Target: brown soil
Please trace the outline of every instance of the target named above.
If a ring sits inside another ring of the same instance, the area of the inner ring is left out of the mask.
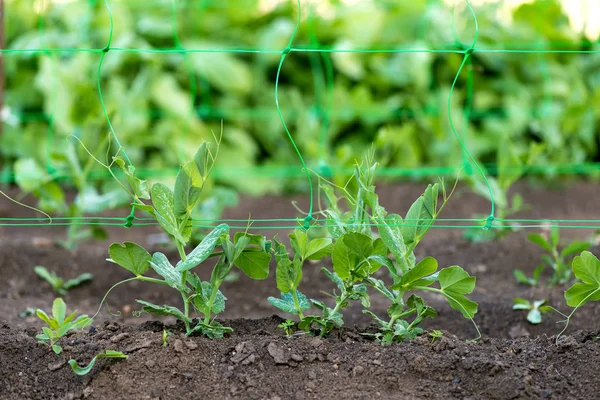
[[[515,267],[530,273],[540,263],[540,251],[525,239],[526,232],[517,233],[497,242],[471,243],[464,240],[459,230],[434,229],[418,249],[417,256],[432,255],[443,265],[461,265],[478,279],[472,298],[480,304],[476,319],[484,338],[475,344],[465,341],[476,336],[472,325],[438,298],[430,296],[426,299],[439,311],[439,317],[424,324],[427,329],[442,329],[446,334],[434,343],[426,335],[413,342],[383,347],[362,337],[370,321],[354,306],[345,315],[346,327],[325,339],[302,336],[286,339],[277,325],[280,321],[266,297],[278,295],[273,273],[267,281],[257,282],[244,278],[224,284],[222,290],[229,300],[223,316],[235,331],[223,340],[183,337],[181,326],[167,326],[173,333],[166,348],[161,347],[163,321],[148,317],[134,318],[130,312],[114,318],[104,308],[95,320],[95,332],[79,332],[64,340],[65,353],[59,357],[34,340],[40,325],[35,317],[18,317],[28,307],[50,309],[54,294],[33,274],[33,265],[43,265],[67,278],[87,271],[96,275],[92,283],[72,290],[65,298],[69,307],[90,315],[94,314],[104,293],[115,283],[130,276],[128,272],[104,261],[109,241],[81,246],[76,252],[67,252],[48,243],[63,232],[62,228],[0,227],[0,267],[4,283],[0,289],[0,344],[0,399],[79,398],[171,399],[203,397],[272,399],[281,398],[449,398],[500,399],[517,398],[596,399],[600,384],[596,378],[600,359],[597,320],[600,309],[596,304],[585,305],[572,320],[567,336],[556,345],[554,336],[560,329],[557,315],[545,315],[542,325],[529,325],[524,313],[512,311],[512,299],[517,296],[532,299],[546,298],[554,307],[567,311],[562,295],[565,287],[532,289],[517,285],[511,273]],[[546,189],[523,185],[518,188],[535,211],[522,213],[521,218],[598,219],[595,201],[599,186],[589,183],[575,183],[561,189]],[[178,305],[181,297],[165,288],[134,281],[115,289],[108,298],[112,311],[136,310],[135,299]],[[292,216],[291,198],[269,197],[260,199],[243,199],[241,206],[228,213],[228,218],[275,218]],[[423,189],[422,185],[384,185],[379,192],[382,204],[390,211],[402,214]],[[489,213],[489,203],[467,192],[453,199],[444,211],[442,218],[469,218],[475,213]],[[70,357],[84,363],[103,349],[122,350],[130,356],[126,361],[100,360],[89,377],[75,377],[66,361]],[[307,265],[300,289],[309,297],[328,300],[321,292],[333,288],[320,271],[322,264]],[[136,227],[129,229],[111,228],[111,241],[136,240],[147,247],[152,229]],[[591,230],[563,230],[564,239],[591,237]],[[385,316],[386,303],[374,295],[371,311]],[[0,204],[0,214],[32,216],[25,211]],[[288,233],[265,230],[262,234],[284,236]],[[298,197],[300,208],[306,204],[305,198]],[[211,269],[204,268],[205,278]]]

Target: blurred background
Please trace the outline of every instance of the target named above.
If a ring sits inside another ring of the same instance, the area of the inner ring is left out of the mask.
[[[595,0],[472,0],[472,12],[464,0],[300,0],[266,0],[217,1],[213,0],[4,0],[3,102],[0,147],[2,185],[17,184],[23,191],[46,194],[41,206],[51,211],[59,209],[61,188],[72,186],[85,192],[81,179],[92,182],[97,195],[113,184],[108,171],[92,161],[86,151],[104,161],[108,145],[114,153],[117,149],[114,139],[108,140],[111,127],[142,178],[173,180],[180,163],[191,156],[201,141],[223,135],[214,176],[217,186],[252,195],[307,189],[300,161],[282,123],[282,118],[308,167],[328,176],[349,166],[373,144],[385,176],[406,179],[453,174],[469,160],[456,137],[461,137],[471,155],[492,174],[498,162],[498,143],[509,142],[517,166],[545,176],[597,173],[600,112],[600,7]],[[293,41],[276,80],[283,51],[293,34]],[[476,48],[457,76],[467,49]],[[299,11],[302,17],[294,35]],[[275,97],[277,82],[279,111]]]

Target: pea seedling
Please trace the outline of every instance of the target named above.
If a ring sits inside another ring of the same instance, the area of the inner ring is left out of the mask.
[[[41,266],[35,266],[34,271],[38,276],[48,282],[52,288],[57,294],[62,295],[66,295],[68,290],[74,287],[82,285],[83,283],[91,281],[93,279],[93,275],[89,273],[85,273],[81,274],[75,278],[71,279],[65,281],[64,279],[60,277],[53,271],[48,271],[45,267]]]
[[[75,319],[76,311],[66,316],[66,305],[62,298],[58,298],[54,300],[52,310],[52,317],[50,317],[41,309],[36,309],[36,315],[49,326],[41,328],[43,333],[36,336],[39,342],[48,345],[57,354],[62,353],[62,347],[57,344],[58,340],[70,331],[76,329],[81,329],[91,324],[92,320],[86,315],[81,315]]]
[[[574,258],[572,264],[572,271],[577,279],[575,283],[565,292],[564,296],[569,307],[573,307],[572,312],[568,315],[563,315],[567,318],[561,322],[565,322],[565,326],[561,332],[557,335],[557,342],[562,334],[566,331],[571,318],[578,309],[589,301],[600,301],[600,260],[589,251],[584,251],[579,255]]]
[[[294,332],[295,322],[289,319],[287,319],[287,320],[279,324],[278,327],[284,330],[286,335],[286,336],[290,337],[292,336]]]
[[[77,360],[71,359],[68,361],[74,373],[80,376],[87,375],[91,370],[94,366],[97,360],[104,358],[123,359],[127,359],[128,356],[119,351],[110,350],[106,350],[105,352],[97,355],[91,360],[87,366],[83,367],[78,365]]]
[[[433,330],[428,333],[431,338],[432,338],[431,343],[434,343],[436,339],[440,338],[443,336],[443,332],[440,330]]]
[[[545,299],[533,301],[533,303],[523,298],[514,298],[513,301],[513,310],[524,310],[528,311],[527,317],[527,321],[532,324],[538,324],[542,322],[542,314],[552,311],[552,307],[545,305],[546,303]]]
[[[568,257],[588,249],[591,244],[587,241],[574,240],[560,251],[558,249],[560,238],[559,228],[553,227],[548,240],[540,234],[530,234],[528,237],[529,241],[535,244],[548,253],[541,256],[543,263],[535,269],[532,278],[527,277],[524,272],[518,269],[514,270],[514,275],[518,282],[532,286],[538,285],[541,273],[549,266],[552,270],[553,274],[549,281],[549,285],[558,285],[566,283],[571,279],[571,269],[568,261]]]
[[[114,286],[133,280],[138,280],[168,286],[179,292],[182,298],[183,310],[170,305],[156,305],[143,300],[136,300],[142,307],[141,311],[152,314],[173,316],[184,322],[187,335],[201,333],[212,338],[222,337],[224,333],[231,332],[231,328],[223,326],[213,318],[224,310],[226,298],[219,289],[234,266],[253,279],[265,279],[268,275],[270,258],[270,244],[263,236],[250,234],[246,232],[237,232],[231,240],[228,224],[219,225],[206,235],[190,253],[186,253],[185,246],[190,239],[192,231],[192,211],[198,203],[201,192],[214,164],[215,157],[209,150],[207,144],[203,143],[196,153],[192,161],[185,163],[177,175],[174,190],[161,183],[154,184],[149,192],[146,182],[135,177],[135,168],[131,165],[126,168],[124,160],[115,156],[114,161],[118,164],[127,176],[134,200],[132,206],[150,214],[174,241],[181,259],[173,266],[165,254],[158,252],[151,255],[141,246],[133,242],[113,243],[109,249],[109,261],[118,264],[136,276],[118,283]],[[217,258],[209,281],[202,281],[192,270],[212,256]],[[194,325],[190,313],[190,306],[204,317]],[[162,279],[151,278],[144,275],[151,267]],[[151,200],[152,205],[146,204],[141,200]]]

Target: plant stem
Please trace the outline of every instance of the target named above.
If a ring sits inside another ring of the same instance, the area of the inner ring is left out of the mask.
[[[304,316],[298,300],[296,288],[295,290],[292,290],[292,294],[294,302],[294,304],[298,314],[298,316],[301,320],[304,319]]]
[[[208,304],[208,312],[205,316],[204,323],[209,325],[210,321],[210,316],[211,318],[213,304],[219,289],[220,284],[218,285],[215,284],[212,288],[211,296],[210,296]]]
[[[188,321],[189,317],[189,299],[185,293],[181,292],[184,308],[184,314],[186,318],[184,321],[186,331],[189,335],[190,329],[190,325]],[[176,240],[176,245],[182,262],[186,260],[187,256],[184,247],[182,243]],[[187,284],[187,271],[182,272],[182,278],[181,285],[185,287]]]

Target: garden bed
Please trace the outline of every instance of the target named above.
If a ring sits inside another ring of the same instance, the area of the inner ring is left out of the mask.
[[[53,246],[50,241],[63,232],[58,227],[39,228],[1,227],[0,269],[4,282],[0,292],[0,398],[97,398],[187,398],[206,395],[210,398],[376,398],[536,398],[575,399],[596,398],[600,387],[595,366],[600,362],[598,323],[599,306],[590,303],[579,309],[566,334],[557,345],[554,337],[560,329],[558,314],[545,315],[541,325],[528,324],[524,312],[512,311],[512,298],[544,299],[564,312],[563,287],[533,289],[517,284],[511,272],[517,267],[530,274],[540,262],[540,249],[526,240],[526,232],[512,234],[500,241],[474,244],[463,239],[460,230],[433,229],[417,249],[417,258],[434,255],[442,266],[459,265],[478,278],[472,299],[480,304],[475,320],[484,337],[476,343],[466,342],[477,335],[472,325],[440,297],[424,295],[440,316],[423,324],[426,329],[443,329],[444,336],[434,341],[426,334],[414,341],[384,347],[360,335],[369,329],[370,319],[352,306],[344,316],[347,326],[324,339],[299,335],[288,339],[278,326],[282,319],[272,316],[278,311],[265,300],[278,294],[273,271],[267,281],[254,281],[242,276],[236,281],[223,283],[222,290],[228,300],[223,316],[235,331],[222,340],[183,336],[183,326],[169,326],[168,347],[162,347],[163,323],[171,324],[173,320],[131,316],[136,297],[158,304],[178,304],[180,297],[174,291],[136,281],[115,289],[107,299],[112,311],[123,311],[122,317],[112,317],[104,308],[94,322],[95,329],[74,334],[63,341],[64,353],[58,356],[36,342],[35,335],[41,326],[35,317],[18,317],[28,307],[49,309],[54,297],[48,285],[37,279],[32,267],[41,264],[67,278],[87,271],[95,274],[92,283],[74,289],[65,297],[68,307],[93,316],[105,292],[116,282],[131,276],[123,269],[104,261],[111,241],[135,240],[149,248],[148,235],[159,231],[142,228],[110,229],[110,241],[86,244],[72,253]],[[515,188],[533,208],[519,217],[566,219],[595,219],[597,184],[573,183],[567,187],[552,189],[519,185]],[[292,215],[291,198],[271,197],[245,200],[226,218],[284,218]],[[423,190],[423,184],[378,186],[381,203],[390,211],[404,213]],[[441,218],[468,218],[477,213],[489,213],[489,203],[473,194],[458,193],[448,204]],[[307,296],[327,301],[321,291],[332,290],[331,283],[320,270],[321,264],[306,264],[301,287]],[[109,348],[125,352],[130,359],[121,361],[101,360],[87,377],[75,376],[66,362],[71,357],[85,364],[99,351]],[[562,230],[563,238],[589,238],[592,230]],[[373,295],[371,311],[384,316],[388,304]],[[21,215],[28,212],[8,205],[0,213],[9,216]],[[268,236],[284,237],[289,232],[258,231]],[[199,267],[206,279],[211,269]],[[302,207],[306,199],[301,196],[297,199]],[[387,278],[383,268],[378,278]]]

